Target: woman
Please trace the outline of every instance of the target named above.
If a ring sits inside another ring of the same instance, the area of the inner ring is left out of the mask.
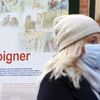
[[[25,23],[25,32],[29,32],[32,20],[31,15],[27,15],[29,16],[26,16]]]
[[[43,78],[41,82],[38,94],[37,100],[100,100],[100,71],[98,70],[100,66],[99,59],[100,61],[100,28],[96,22],[91,18],[87,16],[83,15],[76,15],[78,14],[75,15],[61,16],[55,19],[54,22],[54,27],[55,37],[56,43],[58,47],[58,52],[48,63],[43,74]]]

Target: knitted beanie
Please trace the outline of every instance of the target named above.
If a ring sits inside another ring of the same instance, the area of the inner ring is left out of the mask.
[[[55,37],[55,41],[58,47],[58,51],[60,51],[65,48],[78,41],[79,40],[80,40],[91,34],[98,32],[100,32],[100,28],[98,24],[91,18],[87,16],[79,14],[74,14],[72,15],[62,16],[55,18],[54,23],[54,32],[56,36]]]

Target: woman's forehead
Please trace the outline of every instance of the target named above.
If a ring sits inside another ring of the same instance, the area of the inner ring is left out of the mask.
[[[86,43],[87,42],[95,42],[100,43],[100,33],[94,33],[88,36],[84,39]]]

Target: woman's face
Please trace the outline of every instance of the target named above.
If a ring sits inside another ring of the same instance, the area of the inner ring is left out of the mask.
[[[100,44],[100,33],[95,33],[91,35],[89,35],[89,36],[85,38],[85,43],[94,44]]]
[[[100,44],[100,33],[95,33],[91,35],[90,35],[84,39],[84,45],[87,44]],[[82,56],[85,52],[85,50],[83,46],[82,51]]]

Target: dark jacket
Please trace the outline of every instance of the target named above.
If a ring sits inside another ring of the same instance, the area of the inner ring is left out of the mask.
[[[96,96],[92,90],[91,89],[89,84],[86,80],[86,79],[82,77],[81,81],[80,82],[80,88],[78,89],[75,88],[72,83],[67,76],[65,77],[63,76],[59,78],[56,80],[53,78],[50,80],[51,72],[46,75],[45,76],[42,81],[40,85],[39,91],[38,93],[37,100],[98,100]]]

